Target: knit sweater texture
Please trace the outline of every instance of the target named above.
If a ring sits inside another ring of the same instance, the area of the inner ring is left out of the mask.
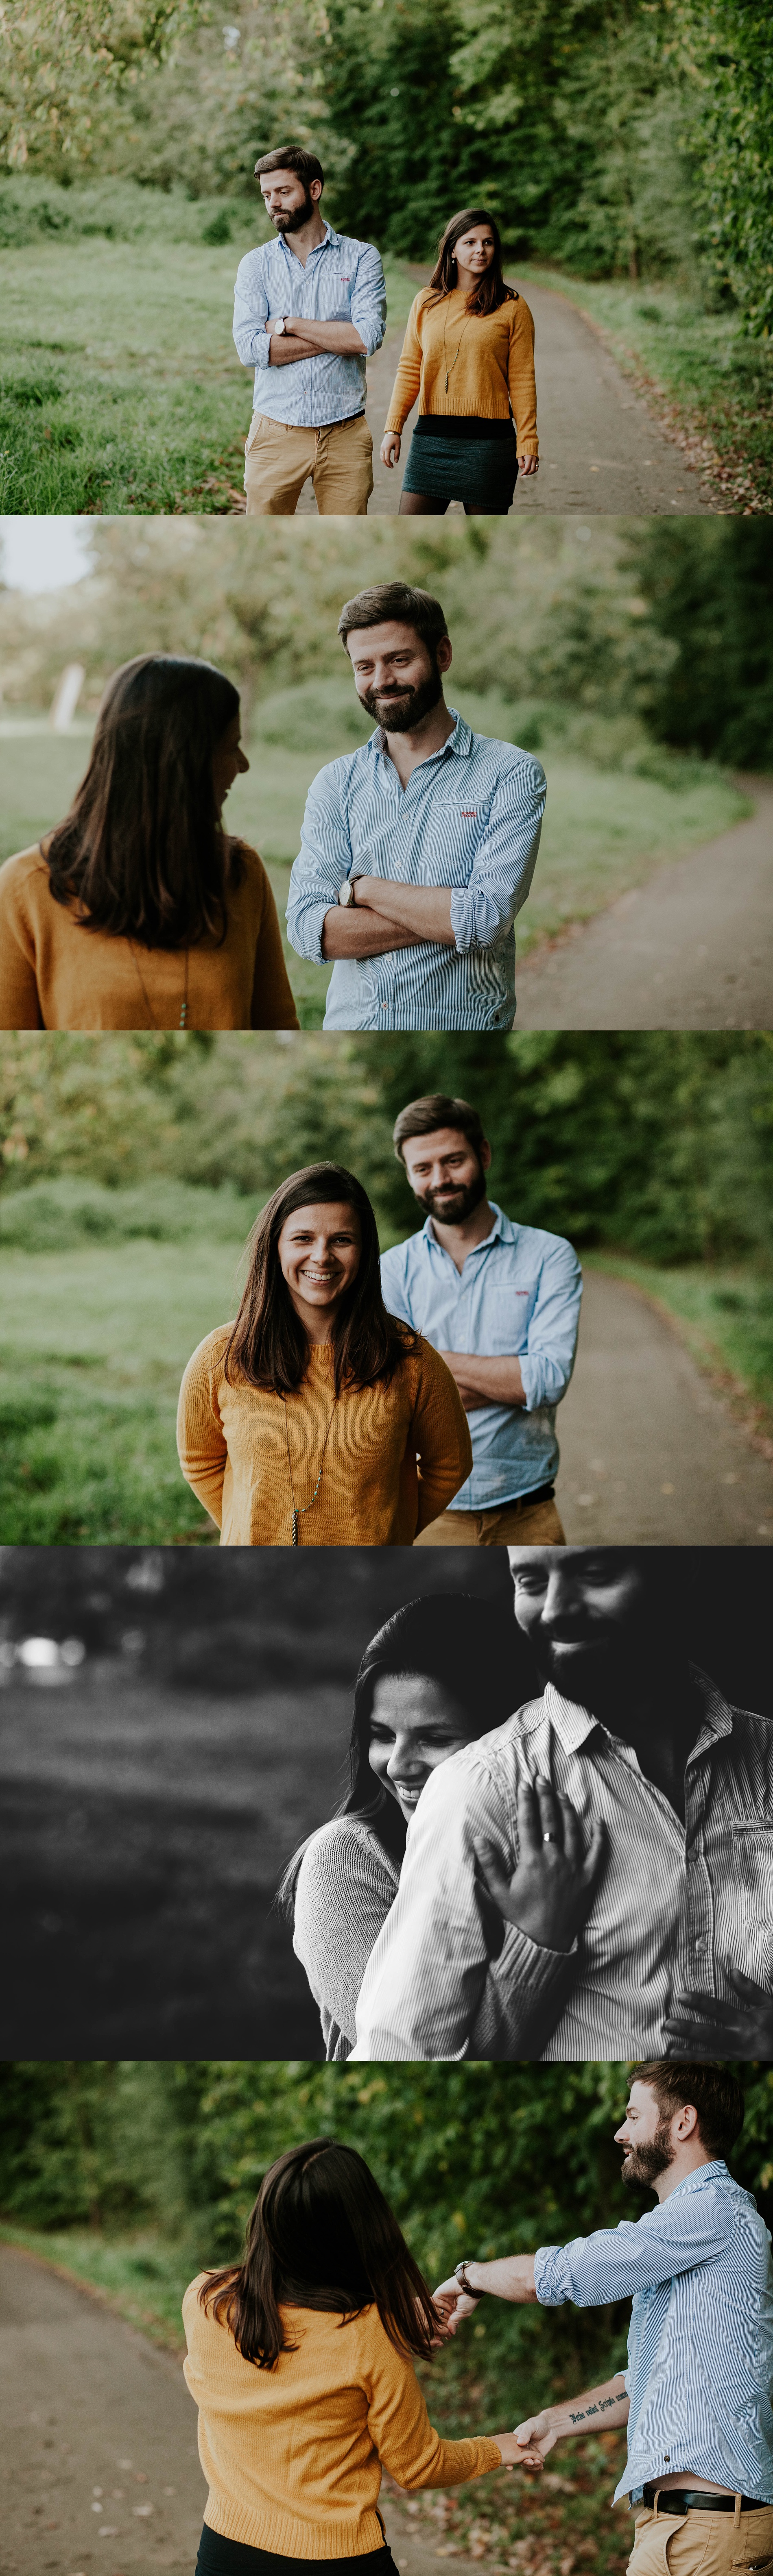
[[[440,429],[443,416],[483,419],[507,419],[511,412],[516,423],[518,453],[538,455],[534,361],[534,322],[528,307],[519,295],[486,317],[467,314],[465,293],[458,288],[438,302],[431,301],[430,290],[424,288],[413,301],[388,412],[385,431],[400,433],[418,395],[420,414],[437,416]]]
[[[298,1526],[298,1544],[309,1546],[411,1545],[418,1532],[443,1510],[469,1474],[472,1453],[467,1420],[452,1374],[430,1344],[419,1337],[388,1385],[344,1390],[336,1403],[329,1346],[312,1347],[303,1385],[285,1398],[250,1385],[234,1373],[231,1385],[225,1379],[224,1360],[232,1325],[211,1332],[194,1353],[183,1376],[178,1411],[178,1447],[183,1475],[221,1530],[221,1545],[292,1545],[293,1492],[297,1508],[312,1502],[327,1434],[319,1496]]]
[[[363,2555],[383,2545],[383,2531],[376,2512],[383,2465],[406,2490],[457,2485],[501,2465],[498,2443],[484,2438],[444,2443],[431,2425],[411,2361],[397,2354],[373,2305],[344,2321],[334,2313],[286,2307],[280,2311],[296,2350],[282,2353],[271,2372],[242,2358],[228,2329],[203,2311],[197,2295],[206,2275],[199,2275],[186,2292],[183,2308],[188,2350],[183,2373],[199,2411],[199,2456],[210,2490],[204,2516],[207,2526],[233,2541],[281,2556],[317,2560]]]
[[[356,2008],[368,1961],[398,1892],[400,1872],[378,1837],[377,1830],[357,1818],[344,1816],[330,1820],[310,1839],[301,1864],[296,1889],[293,1945],[319,2009],[327,2058],[341,2062],[349,2058],[356,2039]],[[502,1926],[493,1907],[485,1910],[491,1948],[485,1983],[470,2034],[467,2055],[478,2060],[512,2059],[522,2053],[525,2026],[523,1936],[514,1925]],[[543,2039],[549,2023],[544,2010],[540,2019]]]
[[[145,949],[140,943],[83,925],[75,905],[63,906],[52,897],[44,852],[39,845],[8,860],[0,869],[0,1029],[179,1029],[186,982],[185,950]],[[241,883],[227,895],[228,928],[221,946],[208,936],[188,951],[186,1028],[193,1029],[296,1029],[299,1024],[285,965],[276,903],[259,854],[241,842],[237,845],[243,864]]]

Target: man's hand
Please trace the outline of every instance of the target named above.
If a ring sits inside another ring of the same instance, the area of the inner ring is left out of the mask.
[[[390,469],[397,465],[401,450],[401,439],[399,434],[389,432],[383,437],[380,454],[383,464]]]
[[[664,2034],[674,2052],[713,2058],[717,2056],[770,2060],[773,2056],[773,1995],[739,1972],[730,1971],[737,2002],[723,2002],[699,1992],[690,1992],[680,1998],[664,2021]]]
[[[499,1856],[488,1843],[475,1846],[484,1888],[500,1914],[527,1935],[539,1947],[568,1953],[590,1910],[605,1852],[605,1828],[600,1819],[593,1825],[586,1854],[580,1820],[572,1805],[542,1779],[533,1784],[524,1779],[519,1787],[517,1803],[519,1858],[511,1880],[504,1876]]]
[[[522,2465],[537,2473],[543,2469],[546,2456],[555,2445],[559,2436],[548,2409],[520,2424],[515,2430],[515,2438],[522,2451]]]
[[[301,315],[285,317],[285,335],[310,343],[315,353],[332,353],[346,355],[366,355],[365,344],[356,328],[351,322],[317,320]]]
[[[486,2292],[512,2303],[534,2302],[536,2298],[535,2277],[535,2256],[523,2255],[486,2262],[466,2261],[465,2269],[472,2289]],[[480,2302],[464,2291],[455,2276],[441,2283],[433,2293],[433,2303],[445,2323],[446,2339],[457,2331],[459,2325],[475,2312]]]
[[[510,2470],[514,2468],[520,2468],[527,2471],[541,2470],[544,2462],[536,2445],[533,2450],[523,2446],[517,2432],[497,2433],[490,2437],[498,2444],[501,2452],[503,2465]]]
[[[522,476],[536,474],[539,469],[539,456],[524,453],[517,458],[519,470]]]
[[[413,932],[415,942],[426,941],[455,947],[455,937],[451,924],[451,888],[405,886],[389,879],[358,874],[355,881],[355,899],[348,912],[373,909],[402,928]]]

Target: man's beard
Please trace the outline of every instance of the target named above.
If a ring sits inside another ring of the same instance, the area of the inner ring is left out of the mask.
[[[361,703],[386,732],[411,732],[439,702],[442,696],[443,676],[435,665],[426,680],[414,687],[405,686],[394,698],[373,689],[361,693]]]
[[[315,211],[314,202],[307,187],[302,205],[287,212],[282,212],[271,218],[276,230],[281,233],[293,233],[301,229],[312,217]]]
[[[659,2124],[652,2140],[637,2147],[627,2149],[622,2169],[622,2179],[625,2184],[634,2187],[653,2183],[674,2162],[674,2151],[671,2145],[668,2121],[662,2120]]]
[[[431,1189],[424,1192],[416,1192],[417,1201],[427,1214],[437,1218],[439,1222],[451,1225],[463,1223],[484,1198],[486,1190],[486,1174],[480,1164],[475,1180],[465,1187],[460,1186],[446,1193]]]

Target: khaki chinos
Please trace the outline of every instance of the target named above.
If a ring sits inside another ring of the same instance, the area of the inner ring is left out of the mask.
[[[414,1542],[415,1546],[462,1547],[507,1545],[566,1545],[565,1535],[556,1504],[552,1499],[535,1500],[527,1496],[497,1506],[477,1511],[448,1509],[425,1528]]]
[[[256,412],[253,416],[245,448],[246,515],[294,515],[305,482],[310,474],[319,515],[364,516],[373,490],[372,437],[364,412],[317,429],[283,423]]]
[[[773,2507],[761,2506],[751,2511],[742,2512],[740,2495],[736,2495],[734,2513],[692,2508],[678,2516],[667,2510],[667,2491],[660,2490],[653,2509],[636,2508],[636,2533],[627,2576],[738,2576],[738,2571],[760,2571],[760,2576],[773,2576]]]

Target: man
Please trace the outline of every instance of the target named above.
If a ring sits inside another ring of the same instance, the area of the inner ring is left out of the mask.
[[[337,626],[361,702],[376,721],[376,730],[358,750],[321,770],[308,793],[300,853],[292,872],[287,916],[290,940],[298,953],[314,962],[335,961],[327,999],[325,1029],[510,1029],[515,1013],[513,919],[529,893],[538,849],[547,785],[539,761],[509,744],[477,735],[444,701],[443,680],[453,657],[443,609],[429,593],[395,581],[366,590],[345,605]]]
[[[632,2296],[627,2369],[596,2388],[541,2412],[516,2428],[525,2466],[539,2471],[557,2440],[592,2430],[628,2426],[628,2460],[613,2501],[626,2496],[637,2513],[629,2576],[731,2576],[734,2569],[769,2569],[773,2555],[773,2273],[768,2232],[752,2198],[731,2176],[726,2161],[744,2120],[743,2095],[737,2078],[721,2066],[658,2060],[637,2066],[618,2143],[624,2148],[623,2180],[653,2189],[658,2206],[640,2219],[528,2255],[489,2263],[464,2262],[434,2296],[450,2332],[476,2310],[483,2294],[547,2305],[597,2306]]]
[[[734,1708],[694,1660],[689,1555],[668,1549],[511,1548],[516,1617],[544,1683],[543,1692],[500,1728],[451,1756],[429,1779],[411,1822],[398,1895],[371,1954],[358,2002],[356,2057],[423,2059],[482,2057],[569,2059],[642,2055],[665,2036],[680,2052],[699,2015],[696,1985],[708,2011],[733,2009],[740,2033],[736,2054],[754,2056],[773,2015],[773,1730],[768,1720]],[[497,1984],[489,1976],[492,1900],[500,1927]]]
[[[577,1256],[567,1240],[514,1222],[485,1194],[491,1154],[478,1113],[464,1099],[431,1094],[412,1102],[400,1113],[393,1131],[394,1149],[427,1220],[422,1231],[382,1256],[382,1286],[387,1309],[414,1326],[440,1351],[455,1378],[470,1422],[474,1470],[452,1505],[420,1535],[423,1545],[566,1544],[553,1493],[559,1457],[554,1413],[569,1384],[575,1353],[582,1282]]]
[[[375,247],[335,233],[319,214],[324,175],[317,157],[294,145],[264,154],[254,166],[277,239],[248,253],[239,265],[235,290],[234,337],[241,362],[255,367],[254,412],[246,446],[245,481],[247,515],[293,515],[309,473],[320,514],[365,515],[373,487],[371,435],[365,419],[366,358],[380,348],[386,322],[386,293],[381,259]]]

